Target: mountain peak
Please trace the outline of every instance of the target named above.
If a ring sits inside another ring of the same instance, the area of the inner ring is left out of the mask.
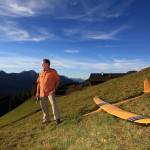
[[[0,74],[6,74],[6,72],[2,70],[0,70]]]
[[[22,71],[21,74],[28,74],[32,76],[35,75],[39,74],[37,73],[33,70],[28,70],[30,71]]]

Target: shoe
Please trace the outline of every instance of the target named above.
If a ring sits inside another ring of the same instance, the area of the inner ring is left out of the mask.
[[[60,119],[56,119],[56,125],[60,124],[61,123]]]
[[[42,124],[50,123],[50,121],[43,121]]]

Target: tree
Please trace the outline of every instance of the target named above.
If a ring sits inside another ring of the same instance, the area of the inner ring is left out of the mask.
[[[36,93],[37,83],[34,81],[32,84],[31,92],[31,96],[34,96]]]
[[[9,105],[9,111],[10,111],[15,108],[16,108],[17,102],[17,96],[15,94],[11,97]]]

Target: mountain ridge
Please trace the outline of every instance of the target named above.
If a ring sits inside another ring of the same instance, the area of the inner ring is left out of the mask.
[[[34,70],[24,71],[23,71],[19,73],[6,73],[5,71],[1,70],[0,71],[0,96],[6,95],[6,94],[8,95],[12,94],[21,90],[30,90],[33,82],[36,82],[37,78],[39,74],[40,73],[35,72]],[[61,80],[59,85],[60,87],[65,85],[65,84],[69,83],[73,84],[71,83],[77,82],[77,80],[70,78],[67,77],[63,75],[59,75]]]

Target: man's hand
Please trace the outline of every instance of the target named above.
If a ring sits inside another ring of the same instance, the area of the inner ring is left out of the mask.
[[[40,99],[40,94],[36,93],[36,105]]]
[[[38,102],[40,98],[40,94],[38,93],[36,93],[36,98]]]
[[[36,98],[39,98],[40,96],[40,94],[38,93],[36,93]]]

